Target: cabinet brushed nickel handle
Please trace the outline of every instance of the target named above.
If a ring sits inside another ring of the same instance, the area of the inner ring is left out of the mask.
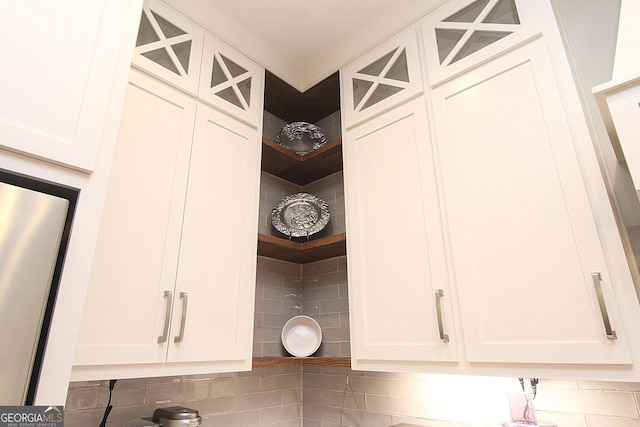
[[[447,344],[449,341],[449,335],[444,333],[444,330],[442,314],[441,299],[444,295],[443,289],[437,289],[435,292],[436,309],[437,315],[438,326],[439,334],[440,339]]]
[[[608,339],[612,340],[617,339],[616,331],[612,329],[604,297],[601,284],[602,278],[600,272],[592,272],[591,275],[595,289],[605,329],[606,334]]]
[[[179,297],[183,302],[182,307],[181,322],[179,335],[174,337],[174,343],[179,343],[183,341],[186,321],[187,308],[188,304],[188,293],[184,292],[181,292]]]
[[[165,312],[165,318],[163,331],[163,335],[159,336],[157,342],[159,344],[166,342],[168,337],[170,322],[173,298],[173,292],[164,290],[164,298],[166,302],[165,307],[166,307]]]

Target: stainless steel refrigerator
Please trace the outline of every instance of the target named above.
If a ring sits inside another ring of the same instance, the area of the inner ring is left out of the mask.
[[[46,342],[46,337],[55,299],[55,294],[64,255],[64,241],[70,225],[70,204],[75,204],[75,199],[51,194],[57,192],[55,186],[9,175],[3,172],[0,181],[0,379],[0,405],[26,405],[34,396],[40,363]],[[17,184],[6,182],[14,180]]]

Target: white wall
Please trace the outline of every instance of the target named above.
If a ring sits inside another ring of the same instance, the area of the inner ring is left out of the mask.
[[[618,25],[630,20],[625,10],[621,11],[621,3],[629,9],[628,0],[553,0],[557,18],[561,26],[583,102],[587,109],[592,128],[600,144],[595,148],[600,151],[603,165],[614,191],[624,225],[630,227],[640,225],[640,206],[626,165],[618,163],[609,139],[592,91],[594,87],[611,80],[614,70],[614,62],[618,62],[620,55],[615,51],[619,49]],[[633,23],[634,31],[640,16],[640,1],[631,0],[636,6],[636,15]],[[634,55],[638,57],[640,70],[640,50],[637,49],[637,36],[633,43]]]
[[[613,73],[613,79],[622,78],[626,76],[640,71],[640,50],[638,47],[638,40],[640,40],[640,25],[637,24],[640,22],[640,2],[636,0],[619,0],[621,3],[621,10],[616,49],[616,55]]]

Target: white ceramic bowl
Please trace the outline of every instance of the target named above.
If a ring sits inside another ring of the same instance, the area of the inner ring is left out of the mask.
[[[283,327],[281,336],[284,347],[291,355],[298,357],[306,357],[314,353],[320,346],[322,339],[322,331],[318,323],[312,318],[308,316],[300,315],[289,319]]]

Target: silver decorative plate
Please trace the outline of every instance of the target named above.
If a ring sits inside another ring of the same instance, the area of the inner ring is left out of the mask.
[[[328,204],[323,200],[315,196],[308,193],[297,193],[285,197],[276,204],[273,209],[271,215],[272,224],[280,232],[290,237],[307,237],[320,231],[326,226],[330,218],[330,214]]]
[[[293,122],[282,127],[276,136],[276,142],[280,145],[292,151],[301,156],[319,148],[327,142],[326,137],[321,129],[315,125],[307,122]]]

